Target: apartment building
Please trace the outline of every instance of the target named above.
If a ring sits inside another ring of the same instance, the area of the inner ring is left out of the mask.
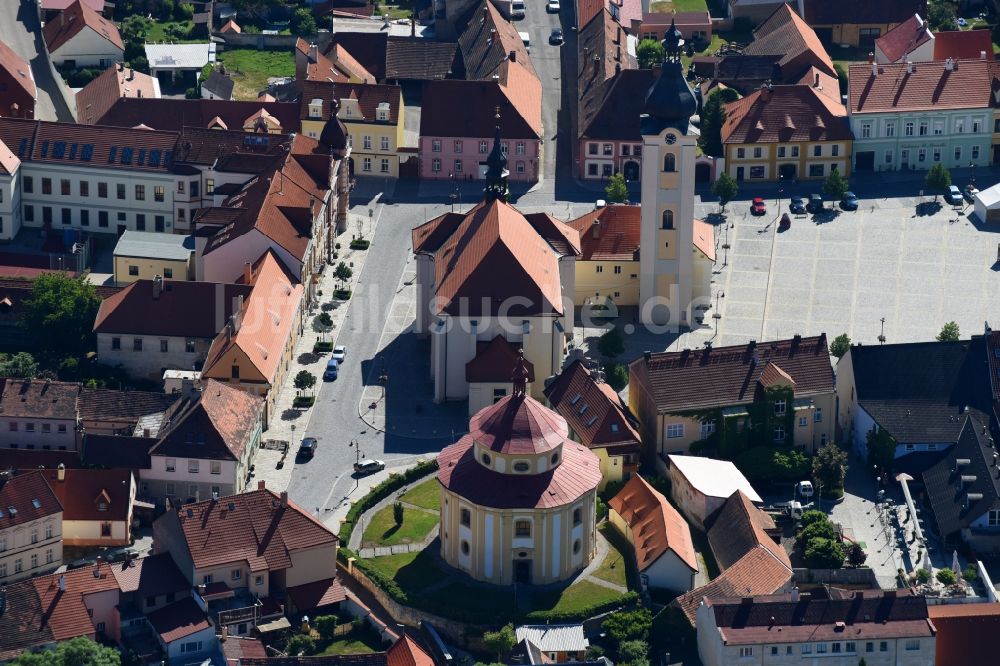
[[[62,542],[63,506],[50,488],[42,471],[33,471],[13,477],[9,472],[0,472],[0,585],[4,585],[52,570],[62,565]]]

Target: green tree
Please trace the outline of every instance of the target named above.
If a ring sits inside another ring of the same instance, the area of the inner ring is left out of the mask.
[[[323,312],[313,319],[312,326],[313,331],[319,334],[321,340],[333,329],[333,322],[332,318],[328,312]]]
[[[862,566],[867,559],[867,555],[859,543],[852,543],[847,550],[847,559],[851,566],[856,568]]]
[[[621,332],[617,327],[613,327],[603,334],[598,341],[598,350],[604,356],[612,359],[624,353],[624,340]]]
[[[803,528],[817,522],[829,522],[828,515],[819,510],[812,509],[804,512],[800,522]]]
[[[726,205],[736,197],[738,193],[738,183],[730,176],[723,171],[718,177],[712,187],[712,193],[719,198],[720,207],[724,211]]]
[[[928,3],[927,16],[929,25],[932,31],[936,32],[941,31],[954,31],[959,29],[956,15],[955,6],[949,2],[939,0],[936,2]]]
[[[763,445],[746,449],[737,454],[733,459],[734,464],[752,481],[761,482],[794,481],[809,477],[810,467],[808,456],[800,450],[781,446]]]
[[[125,41],[142,43],[147,37],[153,26],[153,21],[144,15],[137,14],[133,14],[122,20],[119,24],[119,29],[121,34]]]
[[[338,619],[336,615],[323,615],[315,618],[313,624],[322,639],[326,641],[331,641],[334,639],[336,630],[338,623]]]
[[[832,442],[817,451],[813,459],[813,476],[822,483],[823,488],[829,491],[836,489],[843,488],[844,480],[846,475],[848,454]]]
[[[947,586],[953,585],[957,582],[957,577],[954,571],[949,568],[944,568],[937,571],[936,578],[941,584]]]
[[[629,666],[648,666],[649,645],[646,641],[633,639],[622,642],[618,647],[616,663]]]
[[[602,625],[603,631],[619,645],[627,641],[634,640],[648,641],[652,622],[652,615],[648,609],[641,607],[633,610],[616,612],[607,617]]]
[[[926,584],[930,579],[930,573],[924,568],[922,567],[917,570],[916,575],[918,582],[922,584]]]
[[[393,503],[393,516],[395,525],[399,526],[402,525],[404,518],[404,508],[401,502],[398,501]]]
[[[833,539],[821,538],[813,538],[807,544],[804,553],[806,565],[812,569],[833,569],[842,567],[845,557],[844,549],[840,543]]]
[[[724,157],[724,147],[722,142],[721,133],[726,117],[725,105],[739,98],[739,94],[733,88],[726,88],[713,90],[704,103],[700,116],[700,134],[698,144],[704,154],[716,157]]]
[[[310,655],[316,652],[316,647],[315,642],[310,636],[296,633],[288,639],[285,649],[286,654],[290,656]]]
[[[295,388],[300,391],[304,391],[312,389],[316,383],[316,376],[306,370],[301,370],[295,375],[294,384]]]
[[[310,36],[317,34],[317,26],[314,18],[310,10],[304,7],[295,10],[290,22],[290,27],[292,34],[302,36]]]
[[[953,321],[945,323],[944,325],[939,333],[935,338],[939,341],[950,341],[952,342],[960,340],[960,332],[958,324]]]
[[[623,203],[627,201],[629,193],[626,181],[623,174],[617,173],[611,176],[605,188],[605,195],[608,202],[615,203]]]
[[[345,283],[351,279],[353,275],[352,269],[343,262],[339,262],[335,270],[334,275],[340,282],[343,289],[345,287]]]
[[[192,19],[196,9],[192,3],[179,3],[176,7],[174,15],[177,20],[183,21],[187,21]]]
[[[802,543],[808,545],[809,542],[817,538],[833,539],[837,536],[834,526],[825,516],[824,519],[810,524],[800,531],[797,535],[797,540]]]
[[[845,355],[850,348],[851,340],[846,333],[842,333],[833,340],[829,347],[831,355],[839,359]]]
[[[824,181],[822,188],[824,193],[833,200],[840,200],[847,191],[849,186],[848,182],[840,173],[838,169],[834,167]]]
[[[26,352],[19,352],[11,356],[4,358],[0,363],[0,376],[4,377],[21,378],[33,378],[37,375],[39,366],[32,356]]]
[[[936,202],[939,194],[947,190],[952,183],[951,176],[949,170],[944,167],[943,163],[938,162],[929,169],[925,177],[925,185],[934,192]]]
[[[638,61],[638,65],[640,69],[650,69],[654,66],[663,62],[665,51],[660,41],[653,39],[642,39],[636,47],[636,54]]]
[[[9,663],[15,666],[121,666],[121,655],[117,650],[99,644],[86,638],[81,637],[58,643],[54,649],[40,652],[27,652],[22,654]]]
[[[966,581],[970,583],[974,582],[979,576],[977,567],[973,564],[969,564],[963,572],[961,577]]]
[[[36,347],[43,355],[50,356],[82,355],[93,349],[93,325],[101,300],[94,287],[83,276],[71,277],[64,273],[49,273],[35,278],[30,298],[24,302],[21,323]]]
[[[497,631],[486,631],[483,636],[483,641],[488,650],[493,654],[497,654],[497,662],[501,661],[502,655],[510,651],[517,643],[516,635],[512,624],[507,624]]]
[[[604,368],[607,383],[617,392],[623,390],[628,384],[629,378],[627,369],[625,365],[621,363],[607,363]]]
[[[873,427],[866,435],[867,459],[868,465],[874,467],[878,467],[880,471],[890,471],[895,457],[896,442],[885,428],[881,428],[877,430]]]
[[[834,68],[838,79],[840,94],[844,95],[848,93],[848,77],[847,73],[839,63],[835,63]]]

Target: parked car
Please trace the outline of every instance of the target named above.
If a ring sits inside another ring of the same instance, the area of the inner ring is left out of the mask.
[[[795,196],[791,198],[789,208],[790,212],[794,214],[806,214],[806,202],[804,198],[799,196]]]
[[[808,211],[815,214],[821,212],[824,208],[824,201],[821,195],[817,194],[811,194],[809,198],[809,202],[807,207]]]
[[[333,348],[332,355],[332,360],[336,360],[338,364],[342,364],[345,359],[346,355],[346,346],[342,345],[338,345]]]
[[[946,201],[953,205],[958,205],[962,204],[964,200],[962,194],[957,187],[958,186],[950,185],[945,196]]]
[[[553,28],[550,34],[549,39],[549,43],[552,45],[561,45],[564,40],[563,35],[563,31],[559,28]]]
[[[856,195],[852,192],[848,191],[843,196],[840,203],[841,209],[848,211],[855,211],[858,209],[859,203]]]
[[[968,23],[965,19],[961,17],[957,19],[957,25],[961,27],[965,27],[969,24]]]
[[[973,203],[976,195],[980,192],[974,185],[970,184],[963,189],[963,194],[965,198],[969,203]]]
[[[339,362],[335,359],[330,359],[327,364],[323,376],[324,381],[329,381],[336,380],[338,377]]]
[[[757,197],[752,200],[751,207],[751,215],[762,215],[766,214],[766,204],[762,197]]]
[[[302,439],[297,456],[302,460],[311,459],[314,455],[318,445],[318,439],[311,437],[307,437]]]
[[[380,460],[368,459],[364,459],[354,464],[354,472],[361,474],[370,474],[385,469],[385,462]]]
[[[549,0],[546,5],[546,11],[549,13],[559,13],[561,9],[559,0]]]

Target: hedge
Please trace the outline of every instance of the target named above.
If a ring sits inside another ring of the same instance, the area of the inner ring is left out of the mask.
[[[600,615],[619,608],[635,604],[639,597],[635,591],[630,591],[618,598],[572,612],[546,611],[533,611],[526,614],[523,619],[539,623],[562,623],[577,622]]]
[[[419,463],[400,474],[393,473],[385,480],[373,487],[370,491],[351,506],[338,534],[341,544],[348,544],[354,527],[361,515],[397,490],[417,479],[424,477],[437,469],[437,459]]]

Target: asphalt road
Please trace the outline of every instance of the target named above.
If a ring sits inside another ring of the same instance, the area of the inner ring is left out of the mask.
[[[0,5],[0,40],[9,46],[30,64],[37,89],[37,97],[35,117],[44,120],[57,120],[65,122],[75,122],[73,117],[65,102],[51,73],[41,33],[41,26],[34,3],[21,0],[1,0]]]

